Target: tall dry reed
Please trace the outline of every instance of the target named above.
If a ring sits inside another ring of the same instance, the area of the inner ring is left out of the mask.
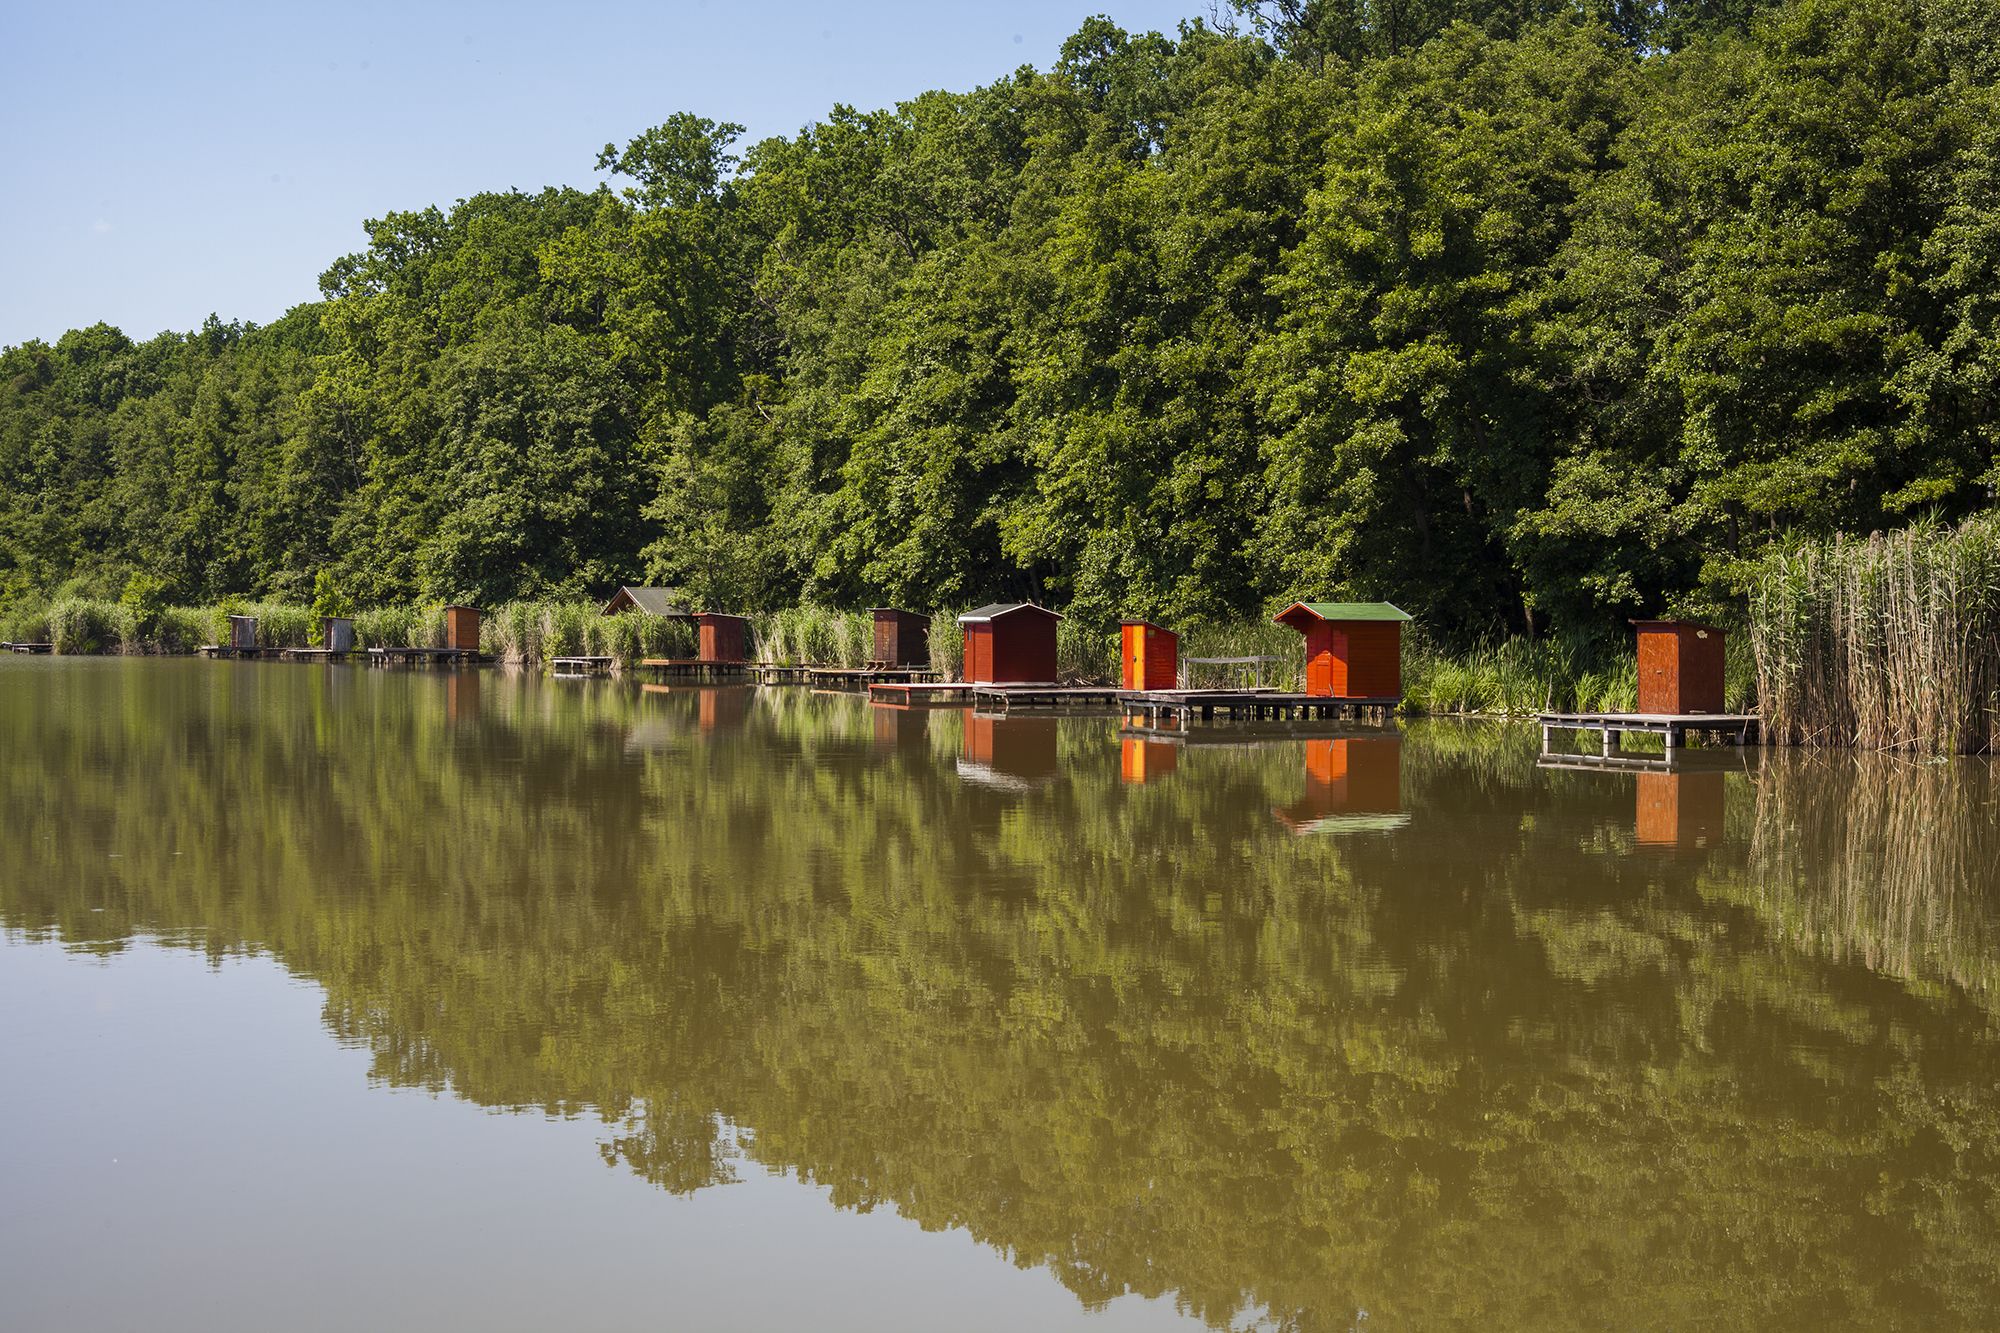
[[[1766,734],[1788,743],[1988,753],[2000,738],[2000,515],[1987,515],[1952,528],[1926,523],[1891,535],[1804,545],[1773,559],[1751,598],[1752,639]]]

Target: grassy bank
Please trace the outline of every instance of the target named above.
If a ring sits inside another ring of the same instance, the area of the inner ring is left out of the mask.
[[[2000,742],[2000,515],[1986,515],[1954,528],[1925,524],[1888,536],[1810,544],[1774,558],[1751,600],[1751,634],[1767,735],[1786,743],[1947,752],[1992,752]]]

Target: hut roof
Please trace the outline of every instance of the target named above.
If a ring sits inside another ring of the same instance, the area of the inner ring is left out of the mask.
[[[1032,611],[1059,620],[1063,618],[1060,614],[1031,603],[995,603],[969,611],[958,617],[958,624],[989,622],[1020,611]]]
[[[648,615],[664,618],[684,618],[689,613],[683,608],[672,603],[672,590],[666,588],[622,586],[606,605],[605,613],[610,615],[612,606],[618,602],[621,595],[628,600],[634,608]]]
[[[1323,621],[1406,622],[1414,618],[1388,602],[1295,602],[1279,613],[1273,620],[1283,622],[1295,612],[1302,610]]]
[[[1713,633],[1720,632],[1717,626],[1706,622],[1668,618],[1648,619],[1633,618],[1628,622],[1638,629],[1664,627],[1693,629]]]

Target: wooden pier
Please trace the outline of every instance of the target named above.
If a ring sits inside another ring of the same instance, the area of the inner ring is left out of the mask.
[[[1126,723],[1157,731],[1188,727],[1197,721],[1270,722],[1321,721],[1389,717],[1402,702],[1399,697],[1347,697],[1286,693],[1270,690],[1216,690],[1118,691],[1115,695]]]
[[[342,662],[352,655],[352,650],[308,647],[295,647],[278,650],[276,654],[289,661],[322,662]]]
[[[1690,736],[1706,736],[1729,745],[1750,745],[1758,742],[1760,720],[1757,714],[1688,713],[1542,713],[1538,718],[1542,731],[1542,752],[1547,755],[1555,731],[1596,732],[1601,736],[1601,756],[1617,756],[1622,735],[1628,733],[1661,735],[1668,755],[1685,745]]]
[[[427,665],[453,667],[490,664],[493,659],[480,652],[468,649],[407,646],[375,647],[366,650],[365,659],[370,665],[385,666],[420,666]]]
[[[867,695],[871,702],[905,706],[928,704],[960,704],[970,702],[975,688],[971,683],[931,681],[927,682],[875,683],[868,686]]]
[[[1066,686],[1058,684],[1005,683],[972,686],[972,696],[975,707],[985,711],[1003,713],[1015,710],[1087,710],[1115,704],[1121,692],[1118,688],[1107,686]]]
[[[743,661],[701,658],[687,659],[655,659],[643,659],[638,665],[639,670],[654,672],[664,678],[717,681],[740,680],[755,674],[755,664]]]
[[[241,646],[230,644],[210,644],[198,646],[197,651],[200,655],[212,659],[229,659],[248,660],[263,657],[277,658],[283,653],[282,649],[253,646]]]
[[[938,672],[928,667],[875,667],[849,668],[810,666],[804,669],[804,682],[810,685],[838,689],[866,689],[876,684],[909,684],[935,681]]]
[[[53,654],[53,643],[39,642],[9,642],[0,644],[0,649],[19,654]]]
[[[808,673],[819,668],[810,665],[767,663],[760,662],[752,665],[751,672],[760,684],[769,685],[806,684]]]
[[[614,660],[611,656],[601,655],[557,656],[550,661],[553,674],[559,677],[579,677],[611,673]]]

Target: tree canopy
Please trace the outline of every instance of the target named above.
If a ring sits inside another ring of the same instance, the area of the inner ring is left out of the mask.
[[[741,126],[678,113],[597,157],[618,186],[488,194],[369,221],[367,246],[327,268],[322,298],[265,327],[220,322],[139,343],[102,324],[0,351],[0,603],[70,587],[114,597],[139,573],[181,602],[238,593],[308,600],[323,574],[356,600],[578,596],[645,579],[728,608],[1037,597],[1090,619],[1222,620],[1298,596],[1390,598],[1447,635],[1592,628],[1668,608],[1705,609],[1740,595],[1760,554],[1793,536],[1865,531],[1990,506],[2000,460],[2000,11],[1978,0],[1603,0],[1238,0],[1224,20],[1141,35],[1089,18],[1050,67],[869,112],[841,105],[794,136],[743,145]]]

